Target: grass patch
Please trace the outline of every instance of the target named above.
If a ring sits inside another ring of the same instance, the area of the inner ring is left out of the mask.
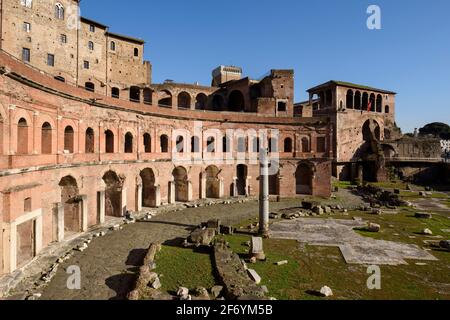
[[[326,285],[331,287],[334,293],[333,299],[340,300],[382,300],[386,299],[391,300],[434,300],[439,299],[450,300],[450,274],[447,269],[450,264],[450,253],[437,250],[431,252],[439,261],[425,261],[426,266],[417,266],[415,261],[408,261],[409,265],[399,266],[381,266],[382,278],[382,290],[368,290],[366,284],[368,277],[367,266],[346,264],[338,248],[334,247],[323,247],[304,245],[292,240],[266,239],[264,243],[264,249],[267,256],[267,261],[248,266],[257,271],[262,278],[262,284],[267,286],[269,290],[269,295],[281,300],[309,300],[322,299],[308,293],[312,290],[317,290]],[[397,215],[387,215],[375,216],[359,211],[349,212],[349,216],[344,218],[362,217],[364,220],[380,224],[382,228],[380,233],[372,233],[361,231],[355,231],[364,236],[380,240],[387,240],[418,245],[420,247],[426,247],[424,241],[431,238],[416,234],[426,228],[431,229],[435,235],[448,236],[442,229],[450,229],[450,219],[439,215],[434,215],[432,219],[418,219],[414,217],[415,210],[402,208]],[[225,237],[234,251],[246,259],[249,249],[245,244],[251,236],[239,235]],[[275,263],[282,260],[288,260],[289,264],[276,267]]]
[[[349,181],[335,181],[337,182],[333,182],[333,188],[337,187],[341,189],[348,189],[348,188],[356,186],[357,185]]]
[[[162,289],[170,294],[175,294],[180,286],[186,287],[190,289],[194,289],[197,287],[202,287],[209,289],[217,283],[214,275],[210,253],[206,251],[196,251],[192,249],[168,246],[163,246],[161,251],[157,254],[156,259],[157,267],[155,271],[160,275],[162,285]]]
[[[390,182],[386,182],[370,183],[370,184],[381,188],[388,189],[397,189],[404,190],[407,188],[407,184],[401,181],[388,181]]]

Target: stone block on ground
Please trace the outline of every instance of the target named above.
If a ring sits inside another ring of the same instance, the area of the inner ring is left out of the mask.
[[[253,269],[249,269],[247,270],[248,274],[253,281],[258,285],[260,284],[262,280],[258,273]]]
[[[442,242],[441,240],[439,244],[441,248],[445,249],[450,250],[450,240],[443,240]]]
[[[369,223],[367,227],[366,226],[366,231],[376,233],[380,232],[381,228],[382,227],[378,224],[373,223]]]
[[[329,297],[333,296],[333,294],[332,289],[327,286],[325,286],[321,288],[320,293],[323,297]]]
[[[216,233],[220,233],[220,227],[221,223],[220,220],[216,219],[212,219],[208,221],[206,225],[208,229],[212,229],[216,231]]]
[[[416,218],[421,219],[430,219],[432,218],[432,214],[428,213],[421,212],[417,212],[415,215]]]
[[[224,289],[223,286],[215,286],[211,288],[211,294],[214,299],[216,299],[221,296],[223,289]]]
[[[216,235],[216,230],[207,228],[208,229],[199,229],[201,228],[194,230],[189,237],[189,241],[194,244],[199,245],[209,246],[213,240]]]
[[[180,287],[177,292],[177,296],[179,297],[186,296],[189,294],[189,289],[184,287]]]
[[[233,235],[235,231],[234,227],[233,227],[229,225],[221,225],[220,228],[220,233],[226,235]]]
[[[324,213],[324,209],[320,206],[315,206],[315,208],[314,206],[312,210],[315,214],[319,215],[323,215]]]
[[[251,244],[251,248],[250,253],[251,257],[255,257],[258,260],[265,260],[266,258],[263,248],[263,238],[259,237],[252,237]]]

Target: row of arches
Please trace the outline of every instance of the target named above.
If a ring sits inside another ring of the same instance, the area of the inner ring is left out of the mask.
[[[278,139],[274,138],[269,138],[266,145],[270,153],[279,152],[290,153],[294,151],[293,142],[293,138],[288,137],[283,140],[283,149],[279,149]],[[248,151],[249,153],[248,138],[238,136],[235,151],[243,153]],[[208,137],[206,140],[206,152],[213,153],[218,152],[216,137]],[[197,153],[201,151],[200,146],[200,138],[196,136],[191,137],[190,152],[193,153]],[[176,140],[176,152],[181,153],[186,152],[186,144],[183,136],[178,136]],[[311,145],[309,137],[303,137],[301,140],[301,152],[306,153],[311,152]],[[231,138],[225,135],[222,139],[222,152],[225,153],[231,152]],[[252,152],[256,153],[260,152],[261,144],[260,138],[253,138],[251,153]],[[161,146],[167,146],[168,142],[168,137],[164,134],[161,138]],[[166,147],[161,147],[161,152],[168,152]]]
[[[193,97],[191,94],[186,91],[182,91],[176,96],[176,100],[174,101],[174,96],[171,91],[167,89],[164,89],[157,92],[157,104],[161,107],[173,108],[175,102],[178,109],[185,110],[193,108],[196,110],[205,110],[210,109],[218,111],[222,111],[226,110],[236,112],[244,112],[246,109],[245,99],[243,93],[239,90],[233,90],[227,97],[227,103],[225,103],[225,97],[220,94],[213,95],[211,99],[211,108],[208,107],[209,98],[207,94],[203,93],[199,93]],[[142,89],[136,86],[131,86],[128,90],[128,99],[132,102],[148,104],[153,104],[153,99],[155,91],[150,88],[146,88]],[[111,87],[111,97],[118,99],[122,98],[121,90],[117,87]],[[85,89],[92,92],[95,92],[95,84],[91,82],[85,82]],[[191,104],[194,100],[194,105]]]
[[[390,114],[390,109],[389,105],[385,105],[383,109],[383,98],[381,94],[376,95],[373,93],[370,94],[366,92],[361,93],[359,90],[355,92],[349,88],[346,95],[346,108],[349,109],[361,110],[373,112],[384,113]]]
[[[29,149],[28,144],[30,140],[27,120],[24,117],[19,119],[17,131],[17,155],[24,155],[29,153]],[[43,122],[41,129],[41,154],[53,154],[53,126],[48,122]],[[178,136],[176,140],[176,146],[174,150],[179,153],[189,152],[196,153],[203,152],[199,136],[192,136],[189,149],[183,136]],[[288,137],[283,140],[282,145],[283,149],[279,149],[279,142],[277,138],[269,138],[266,145],[270,152],[282,152],[289,153],[294,151],[293,139]],[[238,152],[260,152],[261,142],[259,137],[253,138],[251,151],[249,148],[249,138],[238,136],[235,149]],[[64,153],[69,154],[74,153],[75,149],[75,130],[70,124],[64,128]],[[84,140],[85,153],[95,153],[95,132],[93,128],[88,127],[85,132],[85,142]],[[104,153],[113,153],[117,152],[115,148],[115,135],[112,130],[107,129],[104,133],[105,146]],[[135,152],[134,134],[130,132],[125,132],[124,139],[123,153],[131,153]],[[206,152],[212,153],[219,152],[219,146],[215,137],[208,137],[206,140]],[[152,149],[152,136],[148,133],[144,133],[142,137],[144,152],[148,153],[155,152]],[[169,153],[169,136],[165,134],[160,136],[160,153]],[[222,137],[222,152],[226,153],[231,152],[232,139],[228,136]],[[308,137],[301,138],[301,152],[306,153],[311,152],[311,143]],[[4,126],[0,118],[0,129]]]
[[[69,175],[64,177],[60,180],[59,185],[61,192],[61,202],[64,207],[64,216],[65,236],[82,231],[82,222],[81,203],[82,199],[77,181],[73,176]],[[114,170],[109,170],[103,174],[102,179],[104,186],[104,216],[121,217],[125,214],[124,209],[127,203],[122,203],[123,199],[122,193],[124,189],[126,178],[117,174]],[[137,186],[140,193],[140,206],[144,208],[156,207],[160,205],[160,200],[158,200],[159,187],[154,170],[150,168],[146,168],[139,172],[139,178],[140,182]],[[186,168],[182,166],[178,166],[173,169],[171,173],[171,180],[168,187],[170,194],[170,189],[173,188],[175,202],[187,202],[191,200],[189,195],[190,181],[191,181]],[[307,163],[298,163],[295,173],[296,194],[312,194],[314,174],[314,167]],[[205,194],[206,198],[219,198],[223,197],[221,189],[221,171],[216,165],[210,165],[204,170]],[[234,196],[244,196],[248,195],[248,165],[241,164],[236,167],[235,189]],[[271,194],[278,195],[280,175],[279,172],[270,177],[270,186]]]

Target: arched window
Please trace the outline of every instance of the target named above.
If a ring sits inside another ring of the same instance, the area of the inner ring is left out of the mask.
[[[274,138],[269,138],[268,143],[268,145],[269,153],[273,153],[278,152],[278,139]]]
[[[202,93],[201,93],[197,95],[196,100],[195,108],[198,110],[205,110],[207,105],[207,99],[208,99],[206,95]]]
[[[368,111],[369,96],[368,93],[364,92],[362,96],[362,110],[364,111]]]
[[[91,82],[86,82],[85,84],[85,88],[87,91],[94,92],[95,90],[95,85]]]
[[[170,91],[166,90],[161,90],[163,91],[158,92],[159,99],[158,101],[158,105],[162,107],[171,107],[172,105],[172,95]]]
[[[144,103],[147,104],[151,105],[152,103],[152,93],[153,91],[149,88],[144,88],[143,91],[143,95]]]
[[[21,118],[18,123],[17,145],[17,153],[20,155],[28,154],[28,125],[26,119],[22,118]]]
[[[237,148],[237,152],[238,152],[242,153],[247,152],[247,148],[246,139],[243,137],[239,137],[238,140]]]
[[[302,138],[302,153],[307,153],[311,152],[311,149],[309,139],[307,137],[303,137],[305,138]]]
[[[354,107],[354,94],[352,90],[348,90],[347,92],[346,99],[346,108],[349,109],[353,109]]]
[[[178,96],[178,108],[181,109],[190,109],[191,102],[191,98],[189,94],[186,92],[180,92]]]
[[[207,140],[207,152],[212,153],[214,153],[216,149],[215,148],[215,138],[213,137],[209,137]]]
[[[65,12],[64,6],[60,3],[56,3],[55,8],[55,17],[60,20],[64,20],[64,16]]]
[[[105,152],[108,153],[114,153],[114,135],[112,131],[110,130],[106,130],[105,133]]]
[[[361,102],[362,104],[361,99],[361,93],[358,91],[356,91],[355,95],[354,104],[354,108],[357,110],[361,110],[361,105],[362,107]]]
[[[41,153],[44,154],[52,154],[52,128],[50,123],[46,122],[42,125],[41,132]]]
[[[151,138],[150,134],[146,133],[143,136],[144,143],[144,147],[145,153],[151,153]]]
[[[135,102],[140,102],[140,88],[135,86],[131,86],[130,89],[129,93],[129,97],[130,101]]]
[[[224,136],[222,140],[222,145],[223,153],[227,153],[231,151],[230,144],[231,146],[230,142],[230,138],[228,136]]]
[[[224,109],[224,99],[221,95],[215,94],[217,95],[214,95],[212,104],[213,106],[213,110],[218,111],[220,111]]]
[[[370,96],[370,110],[371,112],[375,112],[376,110],[376,101],[375,94],[372,93]]]
[[[184,153],[184,137],[182,136],[178,136],[176,140],[176,149],[178,153]]]
[[[383,100],[382,96],[379,94],[377,95],[376,104],[376,112],[382,113],[383,112],[382,108]]]
[[[94,44],[91,40],[90,42],[89,40],[88,45],[89,50],[94,50]]]
[[[110,46],[111,51],[115,51],[116,49],[116,43],[113,41],[111,41]]]
[[[94,131],[92,128],[88,128],[86,129],[85,138],[85,153],[90,154],[94,153],[95,139]]]
[[[228,110],[236,112],[244,112],[245,110],[245,101],[244,96],[241,91],[237,90],[233,90],[229,96],[228,101]]]
[[[74,130],[71,126],[67,126],[65,129],[64,134],[64,149],[66,153],[74,154]]]
[[[256,136],[253,140],[253,152],[255,153],[259,153],[260,151],[260,139],[257,137]]]
[[[390,113],[390,109],[389,105],[386,105],[385,108],[385,113],[388,114]]]
[[[120,92],[119,88],[115,87],[114,86],[111,90],[111,96],[114,98],[118,98],[116,99],[120,98]]]
[[[327,90],[326,93],[326,107],[331,107],[332,105],[332,103],[333,95],[331,90]]]
[[[193,136],[191,139],[191,153],[196,153],[200,152],[200,141],[198,137],[197,136]]]
[[[289,153],[287,152],[292,152],[293,150],[292,143],[292,139],[290,138],[286,138],[284,141],[284,152]]]
[[[168,144],[169,140],[167,135],[162,135],[160,138],[160,152],[163,153],[168,153],[169,151],[169,149]]]
[[[125,136],[125,140],[124,151],[126,153],[133,153],[133,137],[132,133],[128,132],[127,132]]]

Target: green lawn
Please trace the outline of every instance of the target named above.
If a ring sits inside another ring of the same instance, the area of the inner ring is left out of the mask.
[[[213,271],[212,262],[210,254],[206,252],[200,252],[195,250],[169,246],[163,246],[161,251],[156,255],[156,263],[157,267],[155,271],[160,275],[163,290],[171,294],[176,294],[178,288],[182,286],[190,289],[194,289],[198,287],[203,287],[209,290],[212,286],[213,287],[216,283]]]
[[[346,189],[353,186],[355,186],[357,185],[353,183],[348,181],[335,181],[337,182],[333,182],[333,188],[336,187],[344,189]]]
[[[440,261],[432,262],[426,262],[426,266],[417,266],[413,260],[406,266],[381,266],[382,276],[382,290],[368,290],[366,284],[368,278],[366,266],[350,265],[345,263],[338,248],[302,245],[295,241],[269,239],[264,241],[264,247],[267,258],[267,262],[260,262],[249,266],[257,271],[270,291],[269,295],[279,299],[310,300],[321,299],[311,294],[309,290],[317,290],[326,285],[332,288],[335,295],[332,299],[431,299],[450,299],[450,253],[436,250],[431,252]],[[439,216],[426,220],[416,219],[412,210],[404,209],[397,215],[387,215],[377,216],[369,215],[363,212],[350,212],[347,220],[357,216],[381,225],[383,230],[379,233],[371,233],[359,232],[365,236],[369,236],[376,239],[389,240],[406,243],[416,244],[422,247],[426,247],[423,240],[430,239],[417,233],[428,227],[437,235],[448,237],[441,229],[450,229],[450,219]],[[244,243],[250,240],[250,236],[242,235],[225,236],[233,250],[244,258],[249,249]],[[275,263],[282,260],[289,260],[288,265],[276,266]]]

